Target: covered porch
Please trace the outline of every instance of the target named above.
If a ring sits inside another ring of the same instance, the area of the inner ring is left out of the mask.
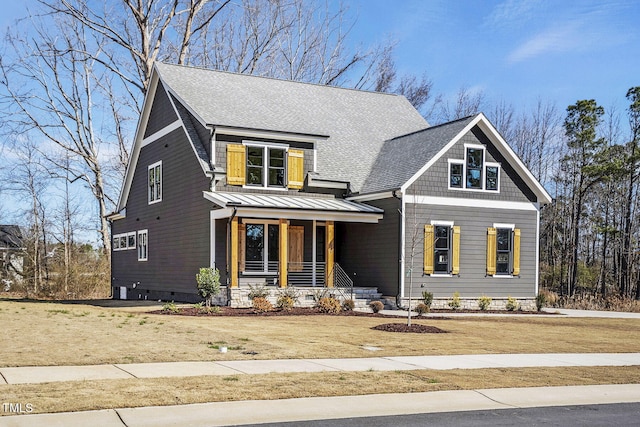
[[[330,288],[342,286],[345,278],[336,258],[336,223],[343,222],[377,223],[383,217],[383,211],[374,207],[325,195],[309,196],[276,195],[233,192],[205,192],[205,198],[213,202],[217,208],[211,211],[212,228],[212,264],[221,270],[225,269],[228,289],[232,290],[253,285],[262,285],[284,288],[292,286],[310,288]],[[224,257],[214,251],[223,247],[225,251]],[[222,238],[225,244],[221,245]]]

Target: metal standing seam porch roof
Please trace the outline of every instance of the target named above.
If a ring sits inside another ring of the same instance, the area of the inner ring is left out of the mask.
[[[270,216],[278,216],[290,219],[304,219],[333,220],[351,222],[378,222],[383,216],[384,211],[378,208],[357,202],[333,198],[277,195],[257,194],[226,192],[204,192],[204,197],[222,208],[234,208],[243,216],[255,216],[259,217]]]

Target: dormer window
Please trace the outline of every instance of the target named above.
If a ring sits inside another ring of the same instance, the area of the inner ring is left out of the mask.
[[[280,147],[258,146],[247,145],[247,180],[246,185],[257,186],[280,187],[285,187],[285,182],[286,171],[285,164],[285,149]]]
[[[449,159],[449,189],[462,189],[498,192],[499,188],[500,165],[495,163],[486,162],[485,158],[486,154],[486,149],[483,145],[465,144],[465,157],[463,160],[455,159]]]
[[[304,152],[299,149],[294,149],[284,144],[252,142],[247,141],[242,144],[227,144],[227,185],[241,185],[251,187],[256,187],[280,189],[302,189],[304,182]]]

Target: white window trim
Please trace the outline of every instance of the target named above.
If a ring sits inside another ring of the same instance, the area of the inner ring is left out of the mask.
[[[486,161],[487,148],[483,144],[464,143],[464,159],[453,159],[449,158],[447,166],[448,168],[447,174],[448,180],[448,189],[454,191],[464,191],[481,192],[491,194],[496,194],[500,193],[501,175],[501,164],[499,163]],[[466,188],[467,168],[467,148],[481,149],[483,153],[483,162],[482,171],[481,188]],[[451,164],[462,164],[463,169],[462,174],[462,187],[451,187]],[[487,172],[486,170],[488,166],[491,167],[497,167],[498,171],[497,176],[497,190],[490,190],[486,189],[486,182]]]
[[[134,232],[131,232],[127,233],[127,249],[136,249],[137,247],[137,234],[134,230]],[[130,237],[133,236],[134,238],[134,240],[133,245],[129,245],[129,237]]]
[[[264,241],[263,248],[267,248],[265,251],[266,255],[263,260],[263,271],[242,271],[242,275],[251,276],[277,275],[279,271],[268,271],[268,247],[269,242],[268,229],[268,225],[279,225],[279,221],[275,220],[244,219],[243,219],[242,223],[246,225],[264,225],[264,233],[263,237]],[[246,244],[246,236],[245,238],[245,246]],[[245,249],[245,255],[246,253],[246,247]],[[245,267],[246,269],[246,262]]]
[[[464,160],[454,159],[448,159],[448,188],[451,190],[463,190],[464,188],[465,178],[464,173],[465,169],[464,164]],[[457,164],[462,166],[462,172],[461,181],[462,187],[452,187],[451,184],[451,165],[453,164]]]
[[[500,174],[501,166],[499,163],[491,162],[486,162],[484,166],[485,178],[483,181],[484,188],[486,192],[493,193],[499,193],[500,191]],[[490,167],[496,167],[497,169],[497,186],[496,190],[492,190],[486,189],[487,173],[487,168]]]
[[[255,189],[258,188],[266,190],[280,191],[284,191],[288,190],[288,184],[287,180],[288,174],[288,157],[289,145],[280,143],[269,143],[258,141],[243,140],[242,143],[245,147],[255,147],[263,149],[263,162],[262,171],[263,185],[247,184],[243,185],[243,188]],[[276,186],[268,186],[269,166],[269,161],[268,150],[271,148],[280,149],[284,150],[284,184],[282,187]],[[247,168],[248,154],[245,163],[245,168]]]
[[[450,264],[452,264],[453,238],[453,231],[454,221],[432,220],[431,219],[430,224],[434,226],[442,226],[449,227],[450,231],[449,254],[449,264],[448,269],[450,270],[454,267]],[[438,272],[435,271],[435,259],[434,262],[434,272],[428,276],[433,277],[454,277],[449,271],[448,273]],[[435,245],[432,250],[432,256],[435,256]]]
[[[125,246],[120,246],[120,245],[116,248],[114,244],[113,249],[113,251],[121,251],[134,249],[137,247],[135,243],[137,243],[137,238],[133,246],[129,246],[129,236],[132,235],[136,236],[136,232],[130,232],[128,233],[120,233],[112,236],[112,242],[118,241],[122,238],[125,238],[125,242],[126,242]]]
[[[163,197],[164,188],[163,179],[163,172],[162,161],[158,161],[148,166],[147,177],[147,189],[148,203],[149,205],[157,203],[162,201]],[[160,197],[152,201],[151,198],[151,189],[149,185],[149,171],[160,165]]]
[[[515,224],[499,223],[493,223],[493,228],[500,229],[510,229],[512,233],[515,229]],[[494,278],[498,278],[503,279],[514,278],[513,274],[500,274],[496,272],[497,273],[491,276]],[[511,259],[510,264],[514,263],[513,262],[513,240],[512,242],[512,246],[510,252],[510,257]],[[497,246],[496,248],[496,255],[497,253]],[[512,265],[509,266],[513,267]],[[513,235],[512,238],[513,239]]]
[[[149,244],[148,237],[148,229],[143,229],[145,230],[138,230],[137,233],[137,244],[140,244],[140,237],[141,235],[145,235],[145,240],[144,238],[145,246],[145,257],[141,257],[140,250],[137,245],[136,247],[138,260],[139,261],[148,261]]]

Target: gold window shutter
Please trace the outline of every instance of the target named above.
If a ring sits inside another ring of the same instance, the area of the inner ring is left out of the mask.
[[[246,182],[246,147],[241,144],[227,144],[227,184],[234,185],[244,185]]]
[[[304,184],[304,153],[302,150],[292,149],[288,149],[288,188],[293,189],[302,189]]]
[[[434,270],[434,226],[429,224],[424,226],[424,274],[433,274]]]
[[[514,229],[513,248],[513,276],[520,276],[520,257],[521,249],[520,251],[521,229]]]
[[[487,231],[487,275],[496,275],[496,252],[497,228],[489,227]]]
[[[297,272],[303,270],[304,244],[304,226],[289,226],[289,239],[288,243],[289,249],[288,251],[289,271]]]
[[[455,275],[459,274],[460,256],[460,226],[453,226],[452,229],[453,233],[452,252],[453,252],[452,259],[452,269],[451,274]]]

